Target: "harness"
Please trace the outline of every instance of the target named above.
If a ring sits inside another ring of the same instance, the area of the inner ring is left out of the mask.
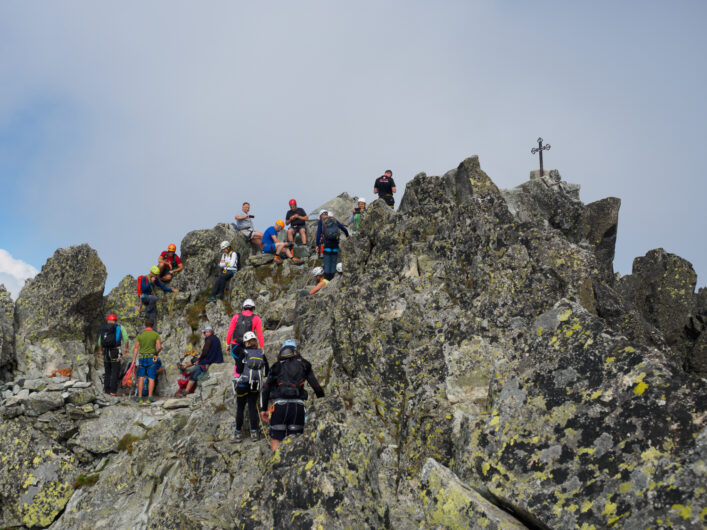
[[[270,429],[274,431],[284,431],[296,434],[303,432],[304,426],[302,425],[271,424]],[[300,399],[277,399],[273,401],[271,409],[271,415],[274,410],[275,405],[284,405],[288,406],[291,404],[304,406],[304,401]],[[306,410],[305,412],[305,420],[306,418]]]

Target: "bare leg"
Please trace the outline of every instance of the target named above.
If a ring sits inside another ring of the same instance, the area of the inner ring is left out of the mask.
[[[189,394],[193,388],[195,384],[195,382],[190,380],[187,384],[185,391],[186,394]]]
[[[280,440],[271,439],[271,449],[273,452],[276,451],[281,442]]]
[[[307,239],[306,234],[306,230],[305,228],[301,228],[299,232],[301,237],[302,245],[306,245],[307,244],[306,241]]]
[[[152,397],[153,395],[154,388],[155,384],[155,380],[153,379],[149,379],[148,377],[148,397]]]
[[[138,389],[137,395],[138,399],[141,399],[142,397],[142,392],[144,381],[144,377],[140,377],[138,378],[138,382],[137,391]]]
[[[294,242],[294,236],[295,232],[293,228],[289,228],[287,234],[287,240],[290,242]]]

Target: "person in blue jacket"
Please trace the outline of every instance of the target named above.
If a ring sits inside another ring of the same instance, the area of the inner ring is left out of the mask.
[[[153,294],[153,289],[156,287],[166,292],[171,292],[175,293],[179,291],[174,288],[167,287],[159,278],[160,269],[156,266],[150,268],[150,274],[147,276],[143,276],[141,280],[140,291],[141,293],[140,304],[145,307],[145,317],[156,321],[156,304],[159,298]]]
[[[339,235],[341,231],[348,237],[349,233],[345,226],[333,217],[330,212],[324,211],[320,214],[317,231],[316,241],[322,250],[324,263],[324,279],[331,280],[336,275],[336,267],[339,255]]]

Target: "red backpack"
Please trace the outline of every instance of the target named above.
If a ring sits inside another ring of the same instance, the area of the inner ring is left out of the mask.
[[[137,293],[140,298],[143,294],[141,288],[142,281],[145,277],[146,276],[142,275],[137,278]]]

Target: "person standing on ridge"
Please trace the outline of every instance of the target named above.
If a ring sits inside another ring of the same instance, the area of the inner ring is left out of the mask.
[[[140,356],[137,366],[138,390],[140,395],[137,398],[137,402],[142,404],[146,401],[150,403],[155,402],[153,395],[158,366],[158,356],[162,348],[161,339],[159,335],[153,328],[154,324],[154,320],[150,318],[145,318],[145,330],[137,336],[133,353],[133,364],[137,361],[138,352]],[[144,401],[141,395],[144,381],[147,376],[148,382],[148,398]]]
[[[292,243],[287,243],[279,241],[276,234],[283,229],[285,225],[284,221],[280,219],[272,226],[265,231],[263,239],[262,253],[268,253],[275,254],[274,262],[279,263],[283,260],[282,259],[279,254],[283,252],[288,259],[292,259],[293,263],[297,264],[301,263],[301,259],[294,257],[291,251]]]
[[[350,232],[334,217],[327,211],[327,216],[321,219],[321,225],[318,229],[316,238],[317,242],[322,241],[324,261],[324,275],[327,280],[331,280],[335,276],[337,263],[339,254],[339,245],[340,233],[342,232],[348,237]]]
[[[238,254],[232,250],[231,243],[228,241],[222,241],[220,244],[220,249],[222,253],[219,265],[221,272],[213,288],[210,296],[207,300],[207,302],[212,302],[223,298],[223,294],[227,283],[239,269]]]
[[[106,323],[102,324],[99,335],[98,345],[102,348],[104,359],[104,392],[114,397],[117,396],[118,382],[121,366],[122,357],[121,352],[121,345],[124,349],[124,354],[127,359],[129,349],[128,336],[124,327],[117,324],[117,315],[111,314],[106,317]]]
[[[151,318],[154,322],[156,319],[156,304],[159,298],[153,294],[154,287],[157,287],[166,292],[177,293],[177,289],[168,287],[161,282],[159,278],[159,269],[156,265],[150,268],[150,274],[146,276],[138,276],[138,295],[140,298],[140,306],[138,312],[144,305],[146,318]]]
[[[255,332],[258,339],[260,348],[264,350],[264,339],[263,334],[262,321],[258,315],[254,313],[255,309],[255,302],[251,299],[246,299],[243,303],[241,312],[234,315],[230,323],[227,335],[227,345],[231,346],[231,354],[236,361],[243,353],[245,346],[244,334],[249,331]]]
[[[319,214],[319,218],[317,224],[317,230],[315,240],[315,248],[320,258],[322,258],[324,241],[323,240],[323,233],[322,229],[324,221],[330,213],[326,210],[322,210]]]
[[[286,214],[286,224],[290,225],[287,235],[288,242],[294,243],[295,236],[299,232],[301,239],[301,244],[306,246],[307,242],[306,229],[305,222],[309,219],[305,211],[301,208],[297,207],[297,203],[295,199],[291,199],[289,202],[289,209]]]
[[[171,281],[175,275],[183,270],[183,266],[180,258],[176,253],[176,244],[169,244],[167,251],[163,251],[158,258],[158,266],[160,270],[159,276],[161,281],[166,282],[164,283]]]
[[[392,171],[388,169],[384,174],[375,181],[374,186],[373,193],[378,195],[382,199],[393,209],[395,201],[393,195],[396,191],[396,186],[392,176],[393,175]]]
[[[262,249],[262,244],[263,234],[254,230],[254,223],[252,220],[255,216],[250,214],[250,205],[248,202],[244,202],[242,206],[242,215],[237,215],[233,217],[237,222],[233,224],[236,230],[242,234],[246,239],[248,241],[255,245],[258,249]]]
[[[206,326],[202,331],[205,338],[204,346],[193,370],[190,375],[190,379],[184,391],[178,389],[177,397],[184,397],[192,391],[198,380],[208,369],[211,364],[216,364],[223,363],[222,346],[219,338],[213,334],[213,330],[210,326]]]
[[[245,349],[235,362],[233,384],[236,397],[236,423],[234,434],[237,443],[245,439],[245,435],[242,430],[245,406],[248,405],[249,415],[250,436],[252,440],[259,440],[259,431],[258,398],[261,394],[262,386],[269,372],[269,367],[267,359],[262,350],[258,348],[258,339],[253,331],[249,331],[244,334]],[[262,402],[259,408],[263,408]]]
[[[297,346],[294,340],[288,339],[283,344],[278,356],[277,362],[271,367],[270,373],[263,387],[261,403],[261,417],[264,422],[270,424],[271,449],[275,451],[286,436],[303,434],[305,419],[305,410],[304,403],[308,396],[307,392],[304,388],[304,381],[308,382],[314,391],[316,396],[320,398],[324,397],[324,392],[314,374],[310,363],[302,357],[297,350]],[[265,410],[271,397],[274,403],[270,409]]]
[[[352,229],[352,231],[358,230],[359,225],[361,217],[366,207],[366,199],[362,197],[359,197],[357,203],[357,207],[352,210],[352,214],[349,220],[349,225]]]

